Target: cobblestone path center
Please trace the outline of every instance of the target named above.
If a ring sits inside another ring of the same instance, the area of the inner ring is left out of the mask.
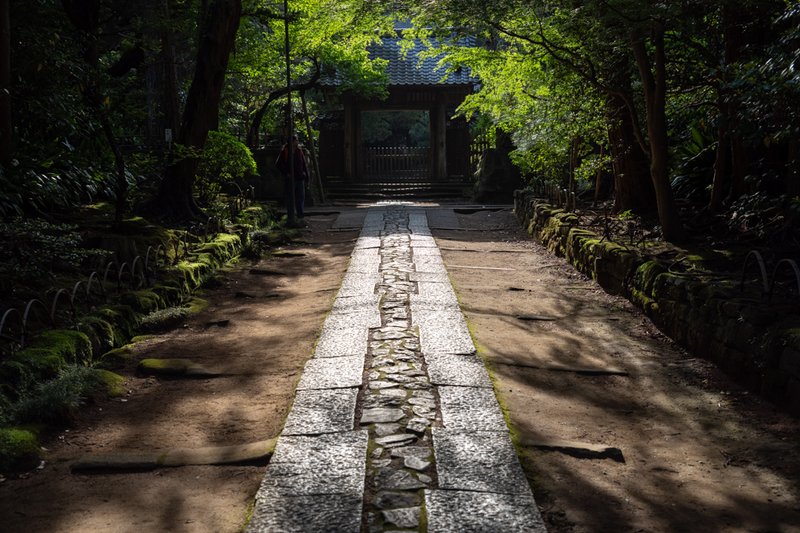
[[[305,532],[458,531],[545,532],[545,528],[514,449],[483,362],[478,358],[423,208],[399,205],[370,208],[352,255],[350,265],[314,352],[300,379],[294,403],[256,498],[256,505],[247,531]]]

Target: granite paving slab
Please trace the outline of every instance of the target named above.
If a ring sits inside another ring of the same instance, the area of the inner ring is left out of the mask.
[[[331,227],[334,229],[360,229],[363,225],[368,211],[361,209],[363,210],[351,210],[340,212]]]
[[[377,273],[370,275],[366,274],[348,273],[344,277],[337,296],[340,297],[357,296],[373,294],[375,290],[375,285],[379,282],[380,278]]]
[[[369,232],[365,235],[361,235],[354,246],[354,250],[358,251],[367,250],[375,250],[379,249],[381,244],[379,235],[377,235],[377,232]]]
[[[305,461],[301,463],[271,463],[268,468],[259,490],[274,497],[281,496],[293,496],[331,494],[352,494],[363,493],[364,487],[364,467],[354,468],[344,468],[337,460],[328,460],[323,462],[317,461]],[[363,453],[366,455],[366,445]]]
[[[446,429],[465,431],[490,431],[507,432],[508,428],[504,419],[493,390],[488,388],[442,386],[438,387],[443,424]]]
[[[514,494],[530,495],[531,491],[507,432],[464,432],[441,428],[432,428],[433,444],[440,489],[462,490]]]
[[[438,354],[425,353],[425,358],[431,383],[440,386],[478,387],[491,389],[492,385],[485,367],[481,359],[474,355]]]
[[[351,356],[324,358],[312,358],[307,363],[297,387],[297,391],[308,390],[360,387],[363,380],[364,355],[360,356]]]
[[[450,280],[446,272],[421,272],[417,271],[409,274],[409,280],[413,282],[443,283],[450,284]]]
[[[356,403],[358,392],[356,388],[347,388],[345,389],[299,390],[296,394],[295,399],[282,431],[282,435],[310,435],[348,431],[352,430],[354,424]]]
[[[423,235],[416,233],[410,234],[410,242],[412,249],[421,248],[438,248],[434,238],[429,235]]]
[[[358,355],[363,357],[367,349],[367,334],[368,324],[356,325],[352,325],[334,328],[335,322],[332,321],[331,326],[328,326],[326,321],[317,343],[314,354],[314,358],[325,358]]]
[[[364,468],[368,437],[366,430],[356,430],[340,433],[313,436],[288,436],[279,438],[270,464],[289,463],[305,464],[311,467],[324,468],[327,463],[337,463],[337,468],[350,469]]]
[[[413,314],[415,309],[419,309],[423,308],[437,310],[450,309],[454,309],[458,311],[458,319],[464,321],[461,316],[459,304],[455,294],[450,284],[420,281],[417,283],[418,289],[417,293],[410,296]]]
[[[413,253],[415,261],[418,259],[430,257],[442,257],[438,247],[428,247],[418,246],[413,249]]]
[[[264,493],[261,499],[274,502],[268,505],[262,504],[257,500],[253,515],[246,530],[249,533],[260,533],[264,532],[277,533],[330,533],[334,532],[351,533],[359,533],[361,524],[363,494],[328,494],[274,498],[272,494]]]
[[[417,259],[414,263],[416,272],[446,273],[445,265],[440,257],[426,257]]]
[[[421,313],[426,309],[415,306],[417,313],[414,317],[414,323],[419,324],[420,334],[420,341],[423,352],[432,353],[441,353],[445,352],[463,354],[475,353],[475,347],[463,317],[458,320],[445,320],[445,313],[437,311]]]
[[[374,309],[352,310],[349,312],[340,311],[329,314],[324,323],[323,329],[344,330],[352,332],[354,329],[353,324],[363,325],[369,328],[379,327],[381,324],[380,315],[376,305]],[[323,351],[328,349],[323,346]],[[353,345],[357,344],[354,340]]]
[[[379,298],[376,294],[369,293],[353,296],[341,296],[336,299],[332,307],[331,313],[334,314],[340,313],[345,314],[373,314],[379,317],[379,312],[378,308]]]
[[[492,532],[515,533],[546,533],[546,527],[532,497],[527,495],[445,490],[425,490],[425,499],[429,533],[477,533]]]

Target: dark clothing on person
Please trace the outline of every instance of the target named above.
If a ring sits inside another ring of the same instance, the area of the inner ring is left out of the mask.
[[[289,159],[288,155],[289,149],[287,144],[283,146],[279,155],[276,161],[276,167],[285,175],[284,187],[287,210],[293,208],[297,218],[303,218],[304,214],[305,184],[309,177],[307,165],[303,151],[295,139],[294,144],[294,179],[290,176]],[[291,198],[292,188],[294,191],[294,206],[291,205]]]

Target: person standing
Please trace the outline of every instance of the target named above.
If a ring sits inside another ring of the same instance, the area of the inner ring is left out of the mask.
[[[294,213],[298,220],[304,218],[305,190],[309,175],[303,150],[299,144],[297,135],[294,135],[291,140],[291,150],[294,156],[293,166],[294,176],[290,175],[291,173],[289,161],[289,143],[284,144],[276,161],[276,166],[284,176],[284,187],[287,209],[294,209]],[[291,198],[292,189],[294,192],[294,205],[292,205]]]

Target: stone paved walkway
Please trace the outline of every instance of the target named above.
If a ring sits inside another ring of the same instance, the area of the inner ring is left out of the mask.
[[[399,205],[370,208],[352,255],[350,265],[312,357],[308,362],[298,385],[296,398],[256,499],[255,509],[247,531],[306,532],[330,531],[535,532],[546,531],[515,452],[484,365],[477,355],[423,209]]]

